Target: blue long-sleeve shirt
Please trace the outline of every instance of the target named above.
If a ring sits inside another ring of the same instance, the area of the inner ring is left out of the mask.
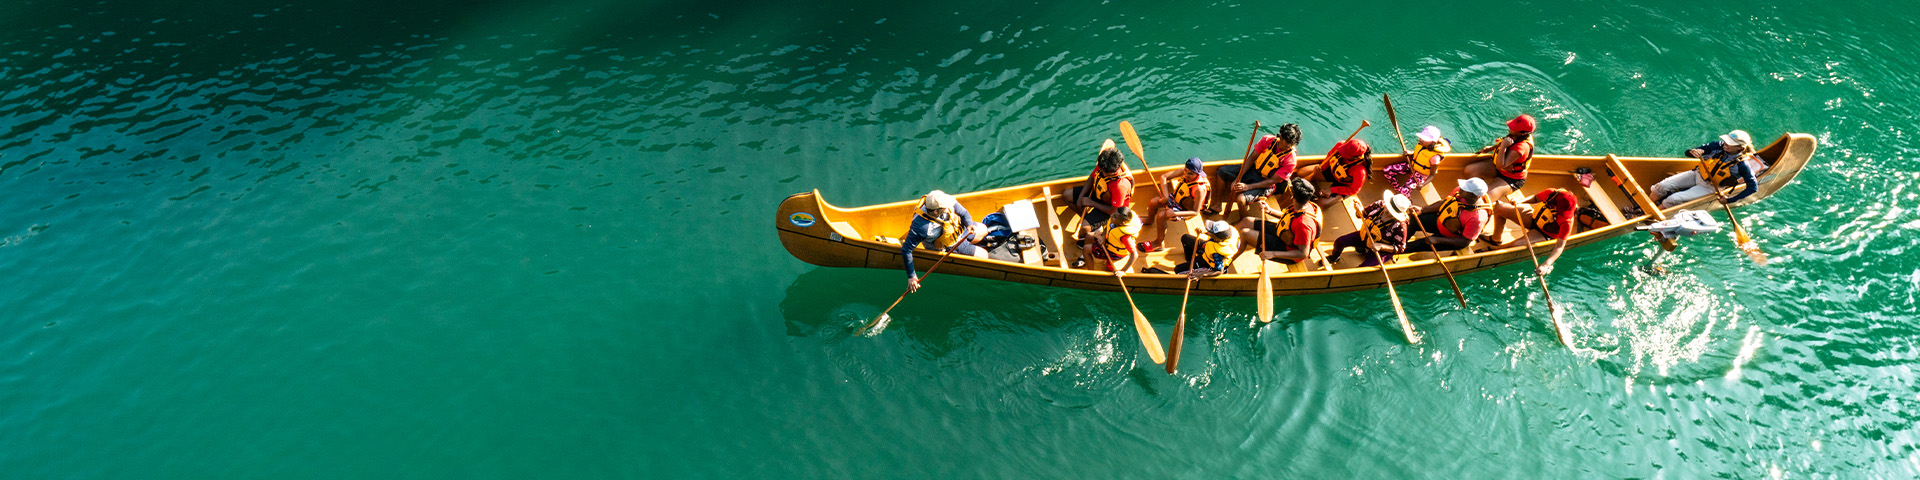
[[[1736,202],[1758,191],[1758,181],[1756,176],[1746,162],[1742,161],[1735,163],[1732,169],[1733,176],[1746,185],[1746,189],[1727,200],[1728,203]],[[1712,157],[1720,157],[1728,155],[1725,151],[1723,142],[1716,140],[1695,148],[1702,150],[1702,154],[1699,158],[1704,159]],[[1713,188],[1720,188],[1716,184]]]
[[[910,278],[918,278],[914,265],[913,249],[923,246],[931,250],[944,250],[948,245],[937,245],[939,239],[943,233],[941,223],[928,220],[916,214],[911,221],[909,231],[903,239],[901,252],[905,269]],[[967,209],[958,203],[954,203],[953,213],[958,216],[959,221],[957,225],[963,230],[973,223],[971,216]]]

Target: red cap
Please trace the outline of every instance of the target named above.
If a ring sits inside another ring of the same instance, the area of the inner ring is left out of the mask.
[[[1531,132],[1535,131],[1537,127],[1537,123],[1534,118],[1529,115],[1522,114],[1507,122],[1509,130],[1515,132]]]
[[[1338,143],[1333,150],[1339,156],[1350,158],[1356,158],[1361,156],[1370,149],[1369,145],[1363,140],[1356,138]]]

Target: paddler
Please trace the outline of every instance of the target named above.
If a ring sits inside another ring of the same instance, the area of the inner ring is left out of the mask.
[[[1092,270],[1121,271],[1131,271],[1137,254],[1135,245],[1136,239],[1142,229],[1142,222],[1130,207],[1120,207],[1108,220],[1080,242],[1082,257],[1073,264],[1076,268],[1085,266]],[[1089,266],[1085,260],[1090,257],[1098,262]]]
[[[1239,224],[1244,244],[1254,247],[1256,254],[1265,259],[1292,265],[1309,258],[1309,250],[1316,245],[1322,221],[1321,208],[1314,201],[1316,190],[1312,183],[1304,179],[1293,178],[1287,188],[1291,193],[1291,206],[1286,210],[1277,210],[1263,201],[1255,202],[1262,210],[1261,218],[1268,214],[1279,217],[1277,221],[1256,222],[1255,216],[1245,219]]]
[[[1215,171],[1218,183],[1230,187],[1215,195],[1213,203],[1206,213],[1217,214],[1226,211],[1221,207],[1231,195],[1239,205],[1248,206],[1266,196],[1276,193],[1283,193],[1297,166],[1295,150],[1301,138],[1301,131],[1297,124],[1288,123],[1280,126],[1276,135],[1268,135],[1257,141],[1252,151],[1244,158],[1242,164],[1222,166]],[[1275,188],[1283,191],[1275,193]]]
[[[1200,211],[1209,197],[1211,184],[1204,172],[1202,160],[1196,156],[1188,160],[1183,168],[1167,174],[1160,178],[1165,190],[1172,198],[1172,204],[1168,205],[1166,196],[1155,197],[1150,200],[1148,217],[1152,220],[1152,231],[1159,232],[1160,244],[1149,242],[1141,242],[1141,251],[1152,252],[1163,250],[1167,220],[1183,221],[1200,215]]]
[[[1399,195],[1407,196],[1427,185],[1443,161],[1446,154],[1451,153],[1451,142],[1443,137],[1438,127],[1429,124],[1416,134],[1417,143],[1413,151],[1402,154],[1402,161],[1383,167],[1382,171],[1390,189]]]
[[[1466,164],[1463,168],[1465,175],[1482,179],[1490,183],[1491,198],[1505,198],[1508,193],[1521,189],[1525,184],[1529,166],[1535,152],[1535,144],[1531,137],[1537,128],[1537,122],[1529,115],[1523,114],[1507,121],[1508,134],[1496,141],[1494,145],[1481,149],[1478,154],[1491,154],[1490,158]]]
[[[1106,139],[1098,150],[1095,167],[1083,184],[1066,191],[1062,196],[1068,204],[1074,207],[1068,211],[1082,212],[1082,222],[1078,234],[1083,237],[1095,227],[1106,223],[1117,210],[1130,206],[1134,184],[1128,167],[1112,139]]]
[[[1229,261],[1239,252],[1239,236],[1233,227],[1224,221],[1212,220],[1205,222],[1203,229],[1182,236],[1180,242],[1188,257],[1188,261],[1175,266],[1174,273],[1186,274],[1193,277],[1213,276],[1225,273]]]
[[[1458,250],[1470,246],[1489,219],[1491,206],[1485,199],[1488,192],[1487,184],[1479,178],[1459,179],[1459,185],[1445,201],[1429,211],[1414,206],[1416,230],[1426,232],[1427,236],[1409,243],[1406,248],[1413,251],[1421,251],[1433,248],[1443,251]]]
[[[1406,197],[1388,191],[1383,198],[1370,204],[1362,212],[1364,226],[1359,231],[1346,234],[1335,240],[1333,253],[1328,257],[1329,263],[1337,263],[1348,247],[1354,249],[1363,261],[1362,267],[1378,266],[1383,263],[1383,257],[1389,258],[1405,251],[1409,235],[1408,220],[1412,202]]]
[[[1753,153],[1752,140],[1749,134],[1742,130],[1734,130],[1717,140],[1687,151],[1686,155],[1700,160],[1696,168],[1673,175],[1654,185],[1651,191],[1662,208],[1668,208],[1713,194],[1715,189],[1743,183],[1746,187],[1743,191],[1724,200],[1728,203],[1736,202],[1758,191],[1757,174],[1765,169],[1765,164]]]
[[[1481,239],[1487,243],[1496,244],[1507,223],[1518,217],[1525,220],[1524,228],[1527,233],[1526,237],[1497,247],[1504,248],[1551,239],[1558,240],[1550,253],[1540,265],[1538,272],[1543,276],[1551,272],[1554,263],[1570,242],[1565,241],[1575,230],[1576,198],[1572,192],[1558,188],[1551,188],[1540,192],[1518,205],[1499,203],[1494,206],[1494,219],[1490,234]],[[1531,204],[1540,204],[1537,209]]]
[[[909,230],[902,238],[901,252],[905,269],[909,275],[907,292],[916,291],[920,284],[914,264],[913,249],[920,248],[942,251],[951,248],[954,253],[981,258],[987,258],[986,249],[978,247],[974,242],[981,240],[985,228],[983,224],[975,222],[968,211],[950,195],[939,190],[934,190],[923,197],[910,222]]]
[[[1314,182],[1317,191],[1322,192],[1316,201],[1324,209],[1346,198],[1357,194],[1366,181],[1368,172],[1372,168],[1371,146],[1360,138],[1351,138],[1337,144],[1329,150],[1321,163],[1302,167],[1296,172],[1294,176]]]

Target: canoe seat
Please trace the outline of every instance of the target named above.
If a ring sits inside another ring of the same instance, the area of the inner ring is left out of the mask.
[[[1422,206],[1431,206],[1439,203],[1444,200],[1431,183],[1427,183],[1415,192],[1416,197],[1423,202]]]
[[[1590,201],[1602,214],[1610,224],[1619,224],[1625,222],[1626,216],[1601,187],[1597,181],[1582,188]]]

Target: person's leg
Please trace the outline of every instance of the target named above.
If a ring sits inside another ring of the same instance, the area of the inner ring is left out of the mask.
[[[1497,169],[1492,158],[1488,157],[1482,160],[1474,161],[1468,163],[1463,166],[1463,174],[1468,177],[1477,177],[1489,182],[1494,181],[1492,177],[1496,175]]]
[[[1514,205],[1496,202],[1493,206],[1492,216],[1493,216],[1491,228],[1488,236],[1496,240],[1495,244],[1503,233],[1507,222],[1511,221],[1519,207]]]
[[[1240,165],[1226,165],[1216,169],[1213,174],[1213,184],[1215,188],[1211,189],[1209,197],[1206,202],[1206,208],[1218,213],[1224,213],[1223,209],[1231,198],[1231,186],[1240,175]]]
[[[1365,245],[1361,233],[1357,232],[1353,232],[1339,237],[1334,241],[1332,253],[1327,258],[1328,263],[1337,263],[1347,249],[1352,248],[1363,253],[1368,250],[1368,246]]]
[[[1383,258],[1379,253],[1370,248],[1366,248],[1359,251],[1360,258],[1362,259],[1361,267],[1373,267],[1381,265]]]
[[[1661,208],[1669,208],[1704,197],[1711,196],[1715,190],[1711,187],[1706,185],[1696,185],[1692,187],[1672,193],[1666,199],[1659,202]]]
[[[1654,202],[1664,203],[1667,197],[1673,193],[1688,189],[1700,182],[1697,170],[1689,170],[1678,174],[1673,175],[1654,184],[1651,190]]]

